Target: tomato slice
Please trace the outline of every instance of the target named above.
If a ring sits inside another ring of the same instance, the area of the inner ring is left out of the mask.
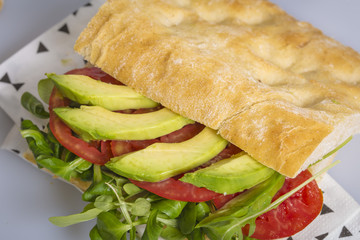
[[[51,110],[57,107],[63,107],[68,105],[69,101],[63,97],[59,91],[54,87],[50,99],[49,103],[50,117],[49,123],[50,129],[55,137],[59,142],[63,146],[78,156],[92,163],[102,165],[106,163],[109,159],[108,154],[108,149],[106,153],[102,153],[96,148],[90,144],[80,139],[73,136],[71,129]],[[105,149],[105,145],[103,148]]]
[[[312,181],[283,202],[276,208],[260,216],[256,220],[256,226],[255,233],[250,237],[265,240],[270,239],[277,239],[291,236],[302,230],[316,218],[320,214],[323,203],[323,199],[322,192],[315,181]],[[312,176],[308,170],[305,170],[293,179],[287,178],[283,186],[278,193],[274,196],[273,201],[282,195],[297,187],[299,185]],[[248,225],[244,229],[244,233],[248,233]]]
[[[123,140],[112,140],[111,143],[111,149],[113,156],[118,156],[131,152],[143,149],[154,143],[159,142],[159,140],[155,139],[151,139],[149,140],[133,140],[129,141]]]
[[[160,142],[169,143],[177,143],[191,139],[193,137],[202,131],[204,127],[204,125],[197,123],[193,123],[195,124],[189,124],[180,129],[175,131],[171,133],[160,137]]]
[[[221,195],[213,199],[212,200],[212,201],[216,208],[217,209],[221,208],[223,206],[229,201],[240,194],[241,194],[240,192],[238,193],[231,194],[225,195]]]
[[[69,71],[65,74],[84,75],[85,75],[97,80],[101,80],[102,82],[119,85],[123,85],[122,83],[114,78],[108,74],[104,72],[99,68],[95,67],[88,67],[90,68],[86,68],[74,69]]]
[[[205,188],[200,188],[188,183],[182,182],[174,178],[170,178],[160,182],[149,182],[137,181],[129,179],[131,182],[137,186],[155,194],[164,198],[174,200],[190,202],[202,202],[211,200],[217,197],[223,195],[212,191]]]

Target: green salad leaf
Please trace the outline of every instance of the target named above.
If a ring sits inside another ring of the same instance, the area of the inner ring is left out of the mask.
[[[108,212],[101,212],[97,218],[97,226],[99,234],[103,239],[115,240],[122,239],[123,236],[126,236],[127,231],[129,231],[132,227],[131,225],[122,223],[116,216],[114,213]]]
[[[169,226],[165,226],[162,231],[161,233],[161,237],[167,240],[183,240],[187,239],[187,237],[181,233],[179,229],[176,227]]]
[[[164,199],[153,203],[152,206],[153,208],[158,210],[163,213],[167,215],[168,217],[173,219],[178,217],[181,213],[185,206],[186,206],[187,202],[171,200],[169,199]]]
[[[52,89],[53,89],[55,85],[53,81],[51,79],[47,78],[43,79],[38,82],[38,93],[40,97],[45,103],[49,103],[50,95],[51,97]]]
[[[178,225],[181,232],[185,235],[191,234],[194,229],[195,229],[196,221],[196,213],[197,215],[196,207],[196,203],[192,202],[189,202],[185,207],[181,213],[180,218],[179,216],[179,221]]]
[[[103,240],[103,239],[100,235],[99,231],[97,227],[97,225],[95,225],[91,230],[89,234],[91,240]]]
[[[154,210],[150,213],[146,226],[145,231],[141,239],[142,240],[158,240],[160,236],[162,229],[163,226],[157,221],[158,210]]]
[[[92,208],[84,212],[76,214],[66,216],[50,217],[49,220],[52,223],[57,226],[61,227],[65,227],[82,222],[85,222],[91,220],[95,218],[101,213],[104,211],[101,209],[96,208]]]
[[[21,130],[20,132],[23,137],[26,138],[29,148],[33,152],[35,159],[37,163],[40,168],[45,168],[49,170],[56,175],[68,181],[72,178],[77,177],[82,177],[87,175],[91,171],[92,164],[85,160],[76,156],[63,147],[61,145],[54,137],[51,132],[46,132],[42,131],[34,124],[29,120],[24,120],[21,124]]]
[[[45,109],[42,103],[34,96],[30,93],[28,92],[26,92],[22,95],[21,100],[21,104],[24,108],[37,117],[42,119],[46,119],[49,118],[49,114]]]

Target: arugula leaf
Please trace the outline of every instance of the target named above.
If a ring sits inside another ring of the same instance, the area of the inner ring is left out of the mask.
[[[272,176],[272,177],[241,194],[229,202],[223,207],[200,222],[196,227],[204,227],[211,236],[215,236],[215,239],[231,239],[233,235],[238,235],[242,240],[242,233],[241,228],[247,224],[253,224],[252,218],[248,218],[255,215],[259,212],[264,209],[270,204],[273,197],[282,186],[284,182],[285,177],[277,173]]]
[[[98,196],[95,201],[94,204],[95,207],[104,211],[108,211],[116,208],[116,206],[113,202],[113,198],[111,196],[107,195],[100,195],[102,196]]]
[[[49,143],[51,147],[54,152],[54,154],[53,156],[61,159],[67,162],[68,162],[76,158],[77,156],[74,154],[67,154],[69,151],[60,144],[50,130],[46,133],[43,133],[47,135],[45,136]],[[67,159],[65,159],[63,155],[67,155]],[[49,129],[49,123],[47,129]]]
[[[146,216],[149,214],[151,206],[150,202],[143,198],[139,198],[135,200],[135,201],[132,205],[130,210],[132,215],[137,216]]]
[[[186,206],[187,202],[172,200],[167,199],[163,199],[152,204],[152,208],[156,209],[163,213],[164,213],[168,216],[173,219],[178,217],[181,213],[185,206]]]
[[[52,156],[54,153],[49,144],[49,143],[45,137],[45,134],[35,125],[29,120],[23,120],[21,124],[21,129],[23,129],[19,132],[21,133],[22,137],[26,138],[28,145],[30,149],[33,153],[36,159],[39,155]]]
[[[188,239],[191,240],[205,240],[205,236],[202,230],[203,229],[198,228],[196,229],[195,229],[191,232],[192,233],[188,235]]]
[[[181,214],[179,218],[179,228],[182,233],[186,235],[191,233],[194,229],[196,224],[196,203],[192,202],[189,202],[185,207]]]
[[[97,225],[95,225],[91,230],[89,234],[91,240],[103,240],[103,238],[101,237],[97,227]]]
[[[64,227],[83,222],[91,220],[95,218],[100,214],[104,212],[107,212],[113,209],[116,209],[117,205],[112,202],[112,197],[108,196],[100,196],[96,199],[94,204],[90,203],[85,207],[83,212],[66,216],[61,216],[53,217],[49,218],[49,221],[55,225],[60,227]]]
[[[95,200],[96,198],[97,197],[101,195],[114,195],[112,190],[106,185],[107,179],[105,179],[97,183],[95,183],[93,182],[91,186],[83,193],[82,198],[84,201],[88,201],[90,202]]]
[[[21,97],[21,105],[28,111],[37,117],[42,119],[46,119],[49,118],[49,114],[45,109],[42,103],[34,96],[30,93],[25,91]]]
[[[151,212],[148,219],[144,234],[143,235],[141,239],[142,240],[158,240],[160,236],[162,229],[162,225],[160,225],[157,221],[158,210],[154,209],[156,210],[151,211]]]
[[[138,187],[134,184],[129,182],[129,183],[124,184],[123,187],[124,191],[129,195],[133,195],[138,193],[144,190],[142,190],[142,189]]]
[[[79,173],[84,173],[84,172],[89,170],[93,165],[93,164],[81,158],[79,159],[84,160],[80,162],[80,160],[77,164],[77,166],[75,170]]]
[[[162,231],[160,236],[164,239],[167,240],[184,240],[188,238],[180,232],[178,228],[170,226],[165,226]]]
[[[119,205],[120,212],[122,213],[126,221],[129,225],[133,225],[133,223],[129,212],[127,206],[126,202],[124,200],[123,196],[122,196],[118,193],[120,193],[114,186],[109,183],[104,183],[109,186],[114,193],[117,198]]]
[[[42,157],[37,159],[38,164],[48,169],[53,173],[56,175],[61,177],[69,181],[72,177],[76,177],[77,175],[77,168],[83,164],[88,161],[81,158],[78,158],[70,162],[65,162],[60,159],[53,157]]]
[[[43,132],[35,125],[29,120],[24,120],[21,124],[21,129],[20,133],[26,140],[30,149],[33,153],[37,163],[40,168],[45,168],[49,170],[56,175],[61,177],[69,181],[73,177],[77,177],[79,173],[84,173],[89,170],[92,166],[92,164],[83,159],[79,158],[75,155],[71,153],[60,145],[54,137],[51,132],[47,133]],[[64,156],[65,161],[59,158]]]
[[[37,162],[40,166],[45,168],[49,170],[54,174],[61,177],[66,180],[69,181],[71,178],[76,176],[76,172],[73,171],[76,167],[74,168],[67,163],[58,158],[52,157],[41,156],[41,157],[37,159]]]
[[[97,226],[99,234],[103,239],[110,240],[117,240],[122,239],[122,237],[126,236],[126,232],[130,230],[132,228],[131,225],[122,223],[113,213],[107,212],[103,212],[98,215],[97,220]]]
[[[104,211],[102,209],[94,208],[93,208],[84,212],[76,214],[65,216],[50,217],[49,220],[51,223],[57,226],[61,227],[65,227],[82,222],[88,221],[93,219],[97,217],[97,216]]]
[[[334,149],[330,151],[330,152],[326,154],[319,160],[317,161],[319,161],[323,160],[327,158],[335,153],[347,144],[352,138],[352,136],[351,136],[348,138],[342,143]]]
[[[196,220],[200,222],[203,219],[210,213],[210,209],[209,205],[205,202],[201,202],[196,205]]]
[[[58,148],[57,150],[59,153],[58,159],[59,158],[61,158],[63,161],[68,162],[72,161],[73,160],[76,158],[77,158],[77,156],[65,148],[61,149],[62,148]],[[61,155],[60,153],[61,151]]]

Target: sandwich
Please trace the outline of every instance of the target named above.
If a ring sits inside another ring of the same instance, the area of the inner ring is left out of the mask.
[[[49,106],[49,132],[42,131],[28,121],[22,122],[22,134],[26,139],[38,165],[67,180],[82,186],[84,200],[90,202],[81,213],[69,216],[50,218],[55,225],[64,226],[97,218],[96,224],[90,233],[91,239],[124,239],[127,233],[131,239],[135,239],[137,225],[146,225],[142,237],[146,239],[234,239],[250,238],[263,239],[275,239],[290,236],[304,229],[322,210],[322,193],[313,179],[327,169],[323,167],[332,154],[360,130],[359,81],[360,54],[328,37],[307,23],[297,21],[276,6],[266,1],[137,1],[111,0],[104,4],[78,38],[74,49],[94,67],[73,70],[63,75],[50,73],[39,84],[39,93]],[[308,168],[317,166],[321,171],[312,175]],[[41,108],[39,116],[48,117]]]

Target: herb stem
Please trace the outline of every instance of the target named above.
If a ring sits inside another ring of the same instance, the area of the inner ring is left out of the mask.
[[[111,184],[107,183],[106,183],[112,190],[115,194],[120,205],[119,206],[119,207],[121,211],[124,216],[124,217],[127,222],[131,227],[131,228],[133,227],[133,223],[131,219],[131,217],[127,209],[127,205],[125,201],[120,197],[117,191]]]
[[[95,184],[101,182],[102,180],[102,175],[101,166],[96,164],[93,165],[94,171],[94,173],[93,180]]]

